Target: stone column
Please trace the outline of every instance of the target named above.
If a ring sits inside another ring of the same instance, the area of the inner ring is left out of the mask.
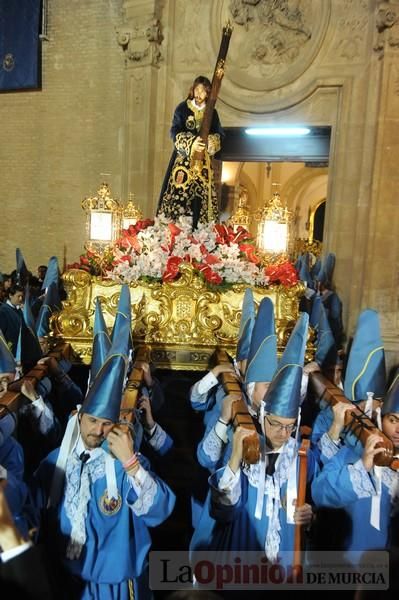
[[[369,229],[369,239],[366,263],[362,303],[363,307],[372,307],[379,311],[388,367],[399,364],[399,302],[398,285],[399,263],[399,212],[398,208],[399,170],[399,1],[382,2],[377,7],[376,20],[377,36],[374,48],[382,67],[379,98],[377,135],[375,141],[375,155],[371,189],[371,205]]]
[[[123,51],[126,66],[124,87],[125,99],[125,110],[124,153],[122,177],[122,198],[127,199],[132,191],[135,195],[135,203],[139,206],[146,217],[151,217],[153,213],[155,191],[152,177],[155,153],[153,129],[157,121],[156,114],[156,103],[159,65],[162,60],[161,46],[163,39],[160,20],[162,3],[158,0],[125,0],[123,7],[124,18],[123,23],[117,30],[117,41]]]

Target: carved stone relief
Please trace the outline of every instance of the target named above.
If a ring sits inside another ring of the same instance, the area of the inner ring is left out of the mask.
[[[324,38],[330,15],[330,0],[319,1],[315,0],[220,0],[213,4],[211,22],[220,25],[212,30],[214,51],[217,52],[222,25],[229,19],[234,26],[228,57],[226,63],[229,79],[241,88],[256,91],[268,91],[281,88],[299,77],[315,59]]]
[[[162,56],[160,48],[163,38],[160,22],[156,19],[152,18],[148,18],[138,22],[134,23],[130,26],[119,28],[116,32],[117,38],[117,42],[121,47],[123,51],[127,65],[132,66],[152,65],[158,67],[162,59]]]
[[[387,45],[391,47],[399,47],[399,3],[396,1],[389,0],[391,1],[383,1],[378,3],[376,17],[377,39],[373,49],[382,55]]]
[[[209,16],[209,0],[190,0],[190,11],[188,9],[186,0],[176,0],[175,5],[173,40],[173,61],[174,69],[178,72],[190,72],[191,80],[195,75],[194,70],[199,69],[201,65],[207,65],[204,74],[210,76],[216,60],[216,53],[212,60],[213,51],[209,54]]]

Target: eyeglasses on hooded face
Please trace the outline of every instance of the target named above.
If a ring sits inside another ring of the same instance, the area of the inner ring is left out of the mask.
[[[271,421],[267,415],[266,417],[265,417],[270,426],[275,432],[279,432],[279,433],[284,431],[288,434],[289,434],[293,433],[296,429],[297,427],[296,423],[285,425],[277,421],[272,420]]]

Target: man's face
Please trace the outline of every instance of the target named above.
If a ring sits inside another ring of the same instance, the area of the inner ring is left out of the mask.
[[[10,295],[9,294],[9,299],[11,303],[15,306],[21,305],[23,302],[23,292],[19,291],[18,291],[14,293],[16,294]]]
[[[7,391],[8,386],[14,379],[15,374],[13,373],[0,373],[0,399],[4,396]]]
[[[102,443],[114,425],[112,421],[93,416],[82,412],[80,419],[80,431],[84,444],[87,449],[93,449],[101,446]]]
[[[37,271],[38,274],[38,278],[43,281],[46,274],[47,269],[44,267],[39,267]]]
[[[272,448],[276,450],[285,444],[295,430],[296,418],[286,418],[271,414],[267,414],[264,419],[265,433],[267,439]]]
[[[382,426],[383,431],[392,442],[395,448],[399,448],[399,413],[389,413],[383,417]]]

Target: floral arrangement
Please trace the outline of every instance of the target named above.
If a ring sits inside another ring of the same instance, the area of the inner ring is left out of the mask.
[[[241,226],[235,229],[225,224],[199,224],[196,230],[192,231],[192,222],[190,217],[181,217],[176,223],[158,216],[153,220],[142,220],[122,231],[122,235],[110,249],[99,259],[98,255],[89,251],[80,257],[80,262],[69,265],[69,268],[80,268],[96,275],[103,275],[120,282],[127,283],[134,281],[157,281],[170,282],[175,280],[180,276],[179,266],[183,263],[190,263],[209,285],[226,286],[237,283],[260,286],[279,284],[286,286],[296,285],[298,278],[297,271],[289,261],[265,267],[251,239],[250,233]]]

